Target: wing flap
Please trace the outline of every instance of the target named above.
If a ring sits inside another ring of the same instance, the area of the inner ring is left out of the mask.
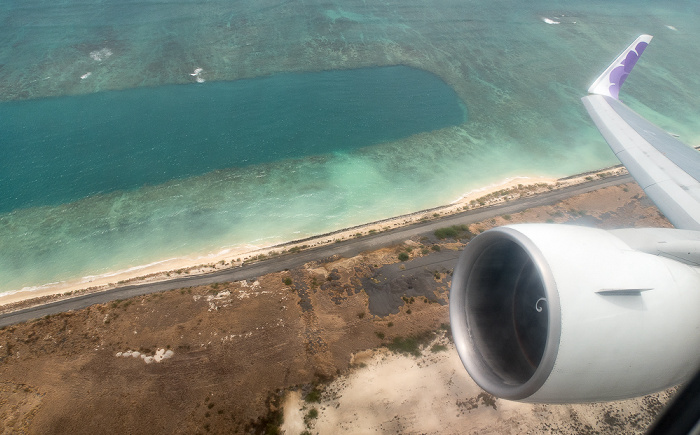
[[[700,170],[700,153],[681,143],[628,108],[618,100],[603,95],[590,95],[582,99],[584,105],[597,127],[616,155],[652,200],[677,229],[700,230]],[[618,110],[625,114],[622,117]]]

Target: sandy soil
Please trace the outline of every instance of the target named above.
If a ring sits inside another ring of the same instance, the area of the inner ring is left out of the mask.
[[[351,258],[317,260],[298,268],[253,279],[171,291],[91,307],[0,329],[0,433],[196,433],[260,433],[277,429],[284,414],[289,434],[305,429],[315,433],[345,432],[518,432],[543,433],[592,431],[626,433],[641,432],[667,399],[666,394],[600,406],[552,407],[524,405],[496,400],[475,388],[440,333],[449,321],[447,306],[452,263],[414,266],[463,247],[463,241],[440,240],[429,234]],[[525,221],[578,221],[599,226],[670,226],[633,183],[578,196],[557,204],[496,218],[469,227],[476,232],[501,223]],[[378,349],[411,335],[443,340],[446,350],[432,353],[432,344],[425,344],[420,356],[397,356]],[[375,282],[374,291],[386,293],[387,314],[377,315],[370,313],[370,297],[362,283]],[[314,388],[319,391],[320,403],[310,404],[303,400]],[[318,417],[304,421],[312,406],[317,408]],[[402,264],[396,257],[406,251],[410,259]],[[169,349],[171,358],[155,361]]]
[[[589,404],[559,405],[526,404],[498,399],[485,393],[466,374],[453,345],[443,337],[430,343],[419,357],[391,353],[383,348],[365,360],[363,366],[339,377],[325,387],[318,403],[305,401],[299,391],[290,391],[285,398],[283,432],[289,434],[298,434],[304,431],[323,434],[390,433],[449,434],[600,433],[625,433],[641,431],[652,422],[660,404],[667,401],[673,390],[624,401]],[[319,415],[313,419],[307,417],[312,409],[316,409]],[[445,347],[435,351],[429,350],[437,344]]]

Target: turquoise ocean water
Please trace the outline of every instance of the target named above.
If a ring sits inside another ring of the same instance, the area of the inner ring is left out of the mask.
[[[466,192],[514,176],[564,176],[617,163],[578,102],[591,80],[639,33],[651,33],[656,37],[625,86],[623,99],[635,109],[694,146],[699,143],[700,50],[698,46],[700,7],[690,0],[661,5],[657,2],[603,1],[572,5],[568,2],[471,1],[331,2],[305,1],[66,1],[8,0],[0,8],[0,292],[109,273],[172,258],[193,258],[242,246],[264,246],[448,203]]]

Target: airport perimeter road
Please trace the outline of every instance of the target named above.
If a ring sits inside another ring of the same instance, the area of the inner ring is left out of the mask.
[[[381,233],[306,250],[297,253],[283,255],[252,264],[202,275],[183,277],[161,282],[125,286],[32,307],[0,315],[0,327],[22,322],[62,312],[81,309],[96,304],[106,303],[110,301],[181,288],[213,284],[219,282],[244,280],[300,266],[307,262],[333,256],[351,257],[365,251],[399,243],[414,236],[430,233],[439,228],[455,225],[475,223],[504,214],[512,214],[533,207],[552,204],[570,197],[602,188],[626,183],[634,181],[631,176],[627,175],[597,180],[512,201],[499,205],[463,212],[427,222],[410,225]]]

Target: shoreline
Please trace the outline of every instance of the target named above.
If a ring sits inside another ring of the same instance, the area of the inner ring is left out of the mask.
[[[515,176],[487,186],[471,190],[448,204],[345,228],[329,232],[267,246],[256,246],[246,245],[236,248],[224,249],[218,252],[195,258],[174,258],[162,260],[117,271],[113,271],[97,276],[87,276],[67,281],[43,284],[39,286],[10,291],[0,294],[0,311],[7,312],[14,311],[16,305],[38,305],[89,293],[96,293],[128,285],[161,282],[180,276],[202,275],[208,273],[237,267],[270,257],[339,242],[349,239],[377,233],[474,209],[487,207],[523,197],[527,197],[598,179],[628,173],[622,165],[615,166],[560,178]]]
[[[49,432],[70,413],[78,415],[61,427],[72,433],[94,433],[107,426],[122,432],[143,433],[143,421],[151,421],[165,432],[243,433],[275,428],[321,432],[463,432],[465,420],[474,431],[509,433],[552,431],[571,434],[586,431],[631,433],[649,425],[674,390],[635,399],[575,408],[568,405],[527,406],[497,399],[482,392],[470,378],[449,341],[449,287],[455,260],[467,240],[439,239],[432,231],[453,225],[465,225],[474,234],[501,224],[530,222],[591,223],[598,228],[671,226],[627,175],[587,183],[424,222],[383,233],[279,257],[215,274],[80,296],[2,316],[2,321],[25,314],[30,315],[0,328],[3,392],[9,401],[1,408],[9,416],[4,426],[38,433]],[[426,412],[401,414],[406,406]],[[391,309],[376,311],[378,301]],[[398,261],[400,252],[408,253],[408,260]],[[158,361],[168,351],[171,358]],[[277,416],[284,413],[284,426]]]

